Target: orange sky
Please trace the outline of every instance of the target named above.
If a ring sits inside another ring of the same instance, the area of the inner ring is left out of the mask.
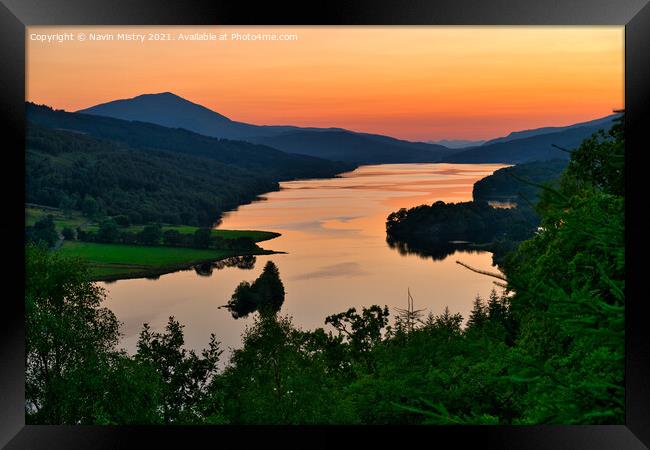
[[[27,100],[73,111],[103,102],[149,93],[169,91],[214,110],[235,120],[258,124],[343,127],[352,130],[385,134],[411,140],[456,139],[483,139],[505,135],[511,131],[553,125],[564,125],[605,116],[624,106],[624,27],[518,27],[422,26],[400,27],[58,27],[29,27],[27,31]],[[169,33],[176,39],[179,33],[297,33],[297,41],[117,41],[117,33],[151,33]],[[31,40],[31,34],[73,33],[75,41],[49,42]],[[115,35],[115,41],[77,41],[78,33],[107,33]]]

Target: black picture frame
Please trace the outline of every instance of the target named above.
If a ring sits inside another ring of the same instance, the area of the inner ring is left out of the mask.
[[[4,125],[3,141],[8,144],[2,154],[6,220],[0,221],[7,265],[3,274],[12,294],[3,296],[0,336],[0,445],[9,449],[96,448],[132,447],[146,441],[146,447],[167,446],[179,447],[203,438],[217,446],[226,438],[244,439],[248,444],[251,431],[272,434],[285,442],[302,434],[302,446],[331,442],[335,432],[339,443],[356,435],[383,441],[401,435],[396,427],[341,427],[334,430],[324,427],[128,427],[24,425],[24,303],[22,299],[24,284],[24,168],[25,26],[34,25],[429,25],[625,25],[626,189],[626,255],[628,262],[626,320],[626,424],[614,426],[452,426],[418,427],[409,430],[409,440],[422,439],[433,444],[450,440],[460,445],[473,442],[484,448],[538,449],[543,448],[635,449],[650,446],[650,350],[648,302],[642,284],[644,265],[643,206],[643,154],[650,152],[650,7],[647,0],[575,0],[571,1],[493,0],[486,2],[467,0],[392,2],[388,0],[322,1],[293,5],[268,2],[255,6],[240,1],[158,0],[2,0],[0,7],[0,45],[2,54],[0,76],[0,123]]]

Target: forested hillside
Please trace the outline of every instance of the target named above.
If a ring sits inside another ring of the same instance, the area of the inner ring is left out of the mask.
[[[55,111],[48,107],[27,103],[26,107],[27,121],[49,128],[80,132],[99,138],[120,142],[136,148],[162,150],[191,156],[207,158],[226,164],[259,172],[264,176],[277,179],[330,176],[336,173],[353,168],[350,164],[339,163],[303,155],[290,154],[265,146],[247,142],[213,138],[194,133],[183,129],[168,128],[148,123],[127,121],[105,117],[59,111]]]
[[[604,124],[596,120],[594,125],[575,127],[567,127],[558,131],[503,141],[498,140],[493,143],[486,143],[480,146],[467,148],[444,159],[444,162],[455,163],[499,163],[516,164],[537,161],[542,161],[558,159],[569,160],[569,155],[566,150],[577,147],[583,140],[602,129],[608,129],[611,124]]]
[[[407,141],[380,135],[355,132],[339,128],[323,128],[284,126],[263,126],[234,121],[214,111],[169,92],[154,94],[144,94],[133,98],[117,100],[87,108],[78,112],[85,114],[145,122],[175,128],[181,128],[212,137],[236,139],[263,144],[290,153],[308,155],[338,161],[344,161],[357,164],[372,163],[435,162],[455,152],[443,146],[428,143]]]
[[[359,164],[399,163],[416,162],[438,162],[447,156],[455,153],[459,150],[449,149],[440,145],[405,141],[383,136],[360,133],[355,133],[345,130],[334,130],[310,131],[298,130],[267,137],[255,138],[251,140],[288,152],[316,156],[332,160],[347,161]]]
[[[496,170],[493,174],[476,182],[473,188],[473,200],[477,202],[482,201],[510,201],[522,206],[531,205],[537,202],[539,193],[542,185],[558,179],[568,164],[568,160],[556,159],[558,160],[540,161],[520,164]]]
[[[90,216],[100,213],[110,216],[126,215],[132,223],[162,222],[174,224],[207,225],[217,220],[221,212],[252,200],[260,193],[277,189],[278,185],[272,178],[261,176],[247,169],[229,166],[213,160],[154,150],[145,150],[68,131],[56,131],[36,126],[29,126],[27,136],[26,171],[26,202],[78,210]]]
[[[277,189],[278,181],[304,177],[330,177],[354,166],[301,155],[287,154],[271,148],[243,142],[214,139],[185,131],[148,124],[56,111],[46,107],[27,104],[26,201],[48,206],[88,211],[90,215],[98,212],[108,215],[128,215],[132,224],[158,221],[172,224],[209,225],[217,221],[222,212],[253,200],[259,194]]]

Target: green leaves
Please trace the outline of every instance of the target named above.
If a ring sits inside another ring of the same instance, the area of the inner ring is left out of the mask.
[[[615,126],[608,135],[602,132],[584,141],[571,155],[571,160],[561,180],[559,191],[566,200],[558,201],[558,196],[543,193],[539,209],[542,215],[542,232],[520,245],[518,251],[509,258],[505,272],[515,294],[512,299],[513,312],[522,324],[522,331],[512,352],[510,378],[525,384],[528,392],[521,398],[525,413],[521,419],[521,423],[622,423],[624,390],[623,379],[625,279],[625,267],[623,166],[624,144],[622,131]]]
[[[203,403],[208,393],[210,383],[217,374],[219,358],[222,352],[219,348],[219,343],[213,334],[207,347],[199,357],[194,351],[188,351],[183,348],[184,343],[183,326],[171,316],[163,333],[152,332],[148,324],[144,325],[138,341],[135,361],[153,370],[157,375],[157,380],[153,383],[159,386],[162,397],[162,418],[165,423],[183,424],[200,423],[203,419]]]

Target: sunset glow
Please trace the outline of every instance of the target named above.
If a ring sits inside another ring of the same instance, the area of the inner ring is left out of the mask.
[[[72,112],[100,103],[144,94],[169,91],[221,113],[231,119],[255,124],[333,127],[383,134],[410,140],[461,139],[485,139],[505,135],[514,130],[569,124],[603,117],[624,106],[624,27],[340,27],[29,27],[27,31],[27,100]],[[194,33],[296,33],[296,41],[97,41],[43,42],[29,39],[31,34],[78,33]]]

